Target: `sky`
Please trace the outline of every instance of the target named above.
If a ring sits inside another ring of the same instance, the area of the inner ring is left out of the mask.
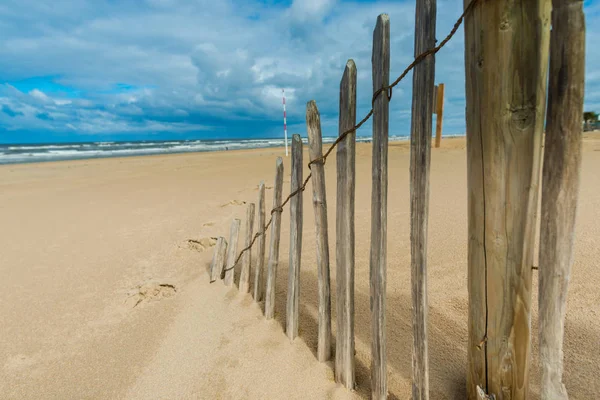
[[[305,135],[305,111],[308,100],[315,100],[320,110],[323,135],[337,135],[339,84],[346,61],[351,58],[356,62],[358,73],[357,99],[359,119],[369,111],[372,91],[371,66],[372,33],[379,13],[389,13],[391,23],[391,76],[394,80],[414,58],[414,1],[273,0],[57,0],[50,2],[35,0],[1,0],[0,8],[0,143],[26,143],[123,140],[211,139],[279,137],[283,134],[281,89],[285,88],[287,108],[288,132]],[[445,83],[444,134],[465,134],[464,34],[462,28],[436,57],[436,81]],[[600,40],[600,0],[585,0],[587,27],[586,92],[585,109],[600,111],[600,52],[594,50],[596,38]],[[390,109],[390,135],[409,135],[412,79],[410,74],[394,91]],[[462,0],[438,0],[436,35],[439,41],[447,34],[462,11]],[[369,122],[357,133],[362,136],[371,135],[371,126]]]

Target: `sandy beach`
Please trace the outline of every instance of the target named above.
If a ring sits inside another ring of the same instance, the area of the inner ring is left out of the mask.
[[[358,388],[353,393],[334,383],[332,364],[317,362],[317,279],[312,186],[304,195],[304,225],[300,296],[300,337],[291,344],[284,334],[288,263],[289,208],[284,209],[275,320],[265,321],[261,304],[218,281],[210,285],[207,271],[213,255],[214,237],[228,235],[232,218],[244,219],[247,202],[257,202],[257,184],[265,179],[267,206],[270,210],[276,157],[285,154],[280,148],[237,151],[86,160],[0,166],[0,272],[4,280],[0,297],[0,399],[368,399],[370,384],[369,239],[370,235],[371,145],[357,144],[356,245],[356,360]],[[441,149],[432,149],[428,271],[430,382],[431,399],[465,399],[467,323],[467,204],[465,139],[445,139]],[[565,343],[565,382],[571,399],[594,399],[600,390],[597,365],[600,355],[600,134],[585,134],[574,264],[569,291]],[[411,321],[409,222],[409,142],[390,143],[389,160],[387,325],[390,398],[410,398],[412,329]],[[333,295],[335,290],[335,155],[326,164]],[[537,274],[534,270],[533,286],[531,399],[539,399],[539,374],[537,364]],[[290,159],[285,157],[284,194],[289,193]],[[333,327],[335,335],[335,295],[332,296]],[[306,145],[303,160],[309,162]]]

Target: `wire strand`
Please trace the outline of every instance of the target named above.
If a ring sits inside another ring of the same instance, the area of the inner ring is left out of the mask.
[[[328,149],[324,155],[313,160],[308,163],[309,170],[313,164],[318,163],[325,164],[328,157],[335,147],[350,134],[359,129],[372,116],[375,102],[381,93],[385,92],[389,101],[391,101],[393,88],[401,82],[415,66],[421,62],[427,57],[435,54],[449,42],[456,33],[463,21],[465,17],[480,0],[472,0],[464,10],[447,36],[436,46],[416,56],[412,63],[402,72],[391,85],[382,87],[375,92],[372,97],[372,106],[370,110],[358,124],[351,128],[341,133]],[[245,252],[251,249],[258,237],[265,234],[272,222],[274,213],[279,212],[283,212],[283,207],[288,203],[291,198],[304,191],[308,183],[312,177],[312,173],[309,173],[301,186],[297,189],[288,195],[281,205],[272,209],[270,219],[261,232],[257,232],[248,246],[241,250],[234,263],[229,267],[224,269],[223,272],[229,271],[235,267]]]

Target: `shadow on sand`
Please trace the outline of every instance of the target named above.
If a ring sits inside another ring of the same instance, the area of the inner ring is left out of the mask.
[[[442,309],[429,305],[429,341],[430,397],[436,399],[466,399],[467,298],[455,298],[456,303]],[[395,294],[388,286],[387,301],[388,399],[402,399],[409,393],[412,373],[412,319],[410,294]],[[593,365],[600,356],[600,334],[567,318],[566,333],[585,340],[566,340],[564,345],[566,370],[564,380],[567,387],[577,388],[578,392],[589,389],[590,398],[599,388],[593,384],[594,378],[589,372],[594,370]],[[363,398],[370,398],[370,347],[371,343],[369,297],[368,289],[357,284],[355,289],[356,393]],[[303,270],[301,274],[300,291],[299,339],[305,342],[316,358],[318,323],[318,285],[316,272]],[[288,270],[288,262],[280,262],[276,282],[275,319],[285,333]],[[332,345],[335,352],[336,315],[335,292],[335,280],[332,278]],[[538,375],[535,357],[532,363],[533,378]],[[235,286],[239,286],[239,268],[236,267]],[[539,383],[531,382],[534,387],[531,394],[538,391]],[[264,300],[259,305],[264,313]],[[249,292],[253,292],[253,278]],[[578,360],[577,364],[568,360]],[[206,268],[210,271],[210,262]]]

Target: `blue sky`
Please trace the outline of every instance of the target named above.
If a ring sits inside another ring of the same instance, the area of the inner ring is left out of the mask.
[[[354,58],[358,69],[358,115],[368,112],[372,90],[370,63],[372,32],[378,13],[387,12],[391,20],[391,76],[395,78],[413,58],[414,1],[269,0],[66,0],[47,2],[36,0],[1,0],[0,10],[0,143],[156,139],[270,137],[282,135],[281,87],[286,88],[289,132],[305,135],[304,116],[306,102],[314,98],[320,108],[324,134],[337,135],[337,109],[339,81],[347,58]],[[436,81],[446,83],[444,133],[464,134],[464,39],[462,29],[436,57]],[[600,3],[586,0],[588,54],[586,77],[586,109],[600,111],[600,52],[593,50],[596,39],[600,39]],[[409,75],[395,91],[391,105],[390,134],[408,134],[410,127],[410,98],[412,79]],[[437,36],[440,41],[451,28],[461,11],[462,0],[438,0]],[[371,135],[371,125],[366,123],[358,134]]]

